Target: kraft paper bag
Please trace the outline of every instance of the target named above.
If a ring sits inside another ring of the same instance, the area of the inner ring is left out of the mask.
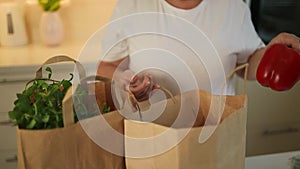
[[[167,168],[178,169],[243,169],[245,160],[246,130],[247,108],[247,95],[227,96],[217,96],[201,90],[193,90],[163,101],[152,104],[146,103],[140,103],[141,110],[140,115],[142,120],[132,118],[136,120],[125,120],[125,147],[126,165],[127,169],[163,169]],[[150,116],[155,113],[161,115],[154,118]],[[157,109],[161,113],[156,113]],[[194,103],[199,102],[199,104]]]
[[[45,130],[27,130],[17,128],[18,165],[18,169],[101,169],[125,169],[125,160],[122,154],[120,156],[104,149],[97,144],[90,136],[83,126],[91,128],[95,131],[99,131],[104,135],[109,131],[102,128],[99,124],[99,117],[102,116],[114,130],[120,133],[124,133],[124,123],[123,118],[116,110],[103,115],[97,114],[81,120],[76,123],[74,121],[74,108],[72,91],[76,87],[71,87],[66,94],[63,101],[63,115],[64,127],[60,128]],[[88,97],[94,98],[94,102],[101,108],[101,103],[106,102],[110,107],[112,103],[110,92],[110,81],[111,80],[99,77],[94,77],[90,78],[86,78],[81,82],[81,86],[88,90]],[[63,61],[67,61],[71,60],[66,56],[60,56],[51,58],[42,65]],[[113,141],[116,145],[119,152],[124,152],[124,139]],[[42,68],[37,71],[37,78],[41,78],[42,76],[41,72]],[[84,83],[88,81],[92,81],[94,82]]]
[[[91,139],[83,128],[81,124],[87,123],[92,126],[96,130],[101,130],[98,124],[97,117],[92,117],[76,123],[72,122],[73,115],[69,115],[68,125],[63,128],[44,130],[29,130],[17,129],[18,159],[18,169],[70,169],[68,168],[76,169],[125,169],[124,157],[116,155],[110,152],[105,150],[98,145]],[[116,110],[103,115],[105,119],[109,121],[110,126],[120,133],[123,133],[123,118]],[[64,113],[69,114],[73,114],[73,106],[70,105],[72,98],[67,99],[69,100],[64,100]],[[119,146],[120,151],[124,151],[123,146]],[[72,92],[69,89],[69,94]]]

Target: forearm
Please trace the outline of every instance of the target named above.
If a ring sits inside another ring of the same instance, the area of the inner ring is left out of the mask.
[[[152,90],[160,88],[159,87],[159,86],[153,83],[151,76],[145,75],[142,76],[141,79],[135,75],[133,71],[129,69],[129,56],[125,57],[125,58],[118,61],[110,62],[105,62],[101,61],[98,67],[97,74],[112,79],[114,79],[116,83],[125,92],[129,90],[134,94],[136,99],[139,101],[143,101],[148,99],[150,94]]]
[[[249,63],[249,67],[248,78],[250,80],[256,80],[256,74],[258,66],[265,52],[266,48],[265,46],[264,48],[262,48],[253,53],[250,57],[248,63]]]
[[[122,71],[126,71],[124,70],[128,69],[129,61],[129,57],[125,57],[125,58],[120,60],[111,62],[107,62],[101,61],[98,67],[97,73],[98,75],[110,78],[112,78],[116,70]]]
[[[248,80],[256,80],[256,72],[259,64],[265,52],[266,48],[265,47],[260,49],[259,49],[254,52],[249,58],[248,63],[249,64],[247,78],[248,76]],[[237,73],[240,77],[244,77],[245,70],[242,70]]]

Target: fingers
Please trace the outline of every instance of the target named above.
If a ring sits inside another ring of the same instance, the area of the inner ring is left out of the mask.
[[[130,90],[135,97],[138,101],[143,101],[149,99],[149,96],[154,89],[158,89],[161,87],[160,86],[156,84],[155,85],[151,76],[147,74],[145,74],[141,77],[138,76],[134,74],[134,72],[130,70],[126,70],[122,72],[119,72],[117,76],[117,81],[119,85],[119,86],[123,88],[123,90],[128,91]]]
[[[137,82],[138,84],[138,80],[139,82],[138,76],[134,75],[136,76],[133,76],[130,82],[130,85],[136,85]]]
[[[130,90],[135,96],[138,101],[143,101],[148,99],[150,94],[154,88],[152,77],[148,75],[145,75],[141,78],[143,79],[140,79],[136,77],[133,78],[130,84]]]
[[[270,43],[269,45],[275,44],[277,43],[284,44],[288,46],[292,47],[292,48],[297,50],[300,51],[300,38],[293,34],[285,33],[281,33],[273,39]]]
[[[158,84],[154,84],[153,86],[153,90],[156,89],[160,89],[160,86]]]
[[[152,86],[151,81],[152,81],[150,77],[146,75],[144,76],[143,77],[142,81],[137,79],[135,83],[131,83],[130,88],[131,91],[139,101],[141,101],[147,99],[148,99],[149,95],[149,94],[151,91]]]

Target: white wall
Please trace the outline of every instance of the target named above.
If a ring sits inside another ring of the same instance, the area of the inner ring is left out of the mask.
[[[58,11],[63,21],[65,28],[65,41],[83,41],[83,42],[87,41],[90,36],[96,31],[108,22],[116,2],[116,0],[69,0],[70,2],[65,5]],[[32,43],[39,43],[39,23],[42,12],[41,7],[37,4],[27,3],[25,8],[25,12],[27,28],[31,44]]]

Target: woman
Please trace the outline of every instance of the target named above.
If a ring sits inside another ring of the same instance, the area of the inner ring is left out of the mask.
[[[267,47],[276,43],[284,44],[300,51],[300,38],[292,34],[286,33],[282,33],[276,36],[266,47],[262,42],[255,31],[251,19],[251,15],[248,6],[241,0],[128,0],[124,1],[119,1],[116,7],[113,15],[113,19],[119,18],[137,13],[150,12],[154,12],[167,14],[181,18],[192,24],[202,30],[214,46],[218,53],[226,75],[237,66],[245,63],[249,63],[249,72],[248,76],[249,80],[255,80],[257,67]],[[140,47],[142,43],[146,44],[146,48],[162,47],[153,45],[158,41],[153,42],[154,37],[148,37],[141,40],[138,38],[132,38],[128,40],[124,40],[112,49],[110,53],[104,58],[99,65],[98,74],[112,78],[113,76],[123,86],[125,90],[130,90],[136,97],[140,101],[148,99],[150,93],[161,85],[155,74],[146,73],[141,76],[135,76],[136,71],[132,65],[137,65],[143,62],[135,63],[132,56],[134,52],[145,49],[145,46]],[[222,85],[221,81],[216,84],[210,84],[210,79],[217,79],[220,77],[210,77],[209,72],[206,72],[205,65],[199,66],[205,68],[199,68],[192,63],[188,64],[195,76],[199,88],[210,91],[211,93],[220,94],[220,89]],[[234,82],[231,78],[226,89],[222,94],[230,95],[234,94]],[[176,71],[174,75],[180,78],[185,75],[182,74],[177,75],[179,71],[175,68],[170,68],[169,72]],[[187,58],[186,53],[178,51],[177,55],[183,60]],[[156,27],[167,29],[168,25],[161,23]],[[169,50],[177,50],[176,42],[174,42],[174,47],[165,47]],[[122,27],[119,32],[126,32],[127,27]],[[237,73],[243,76],[243,70]],[[191,89],[185,87],[183,91]],[[181,30],[179,31],[185,31],[184,26]],[[177,93],[178,88],[173,90]],[[165,37],[161,37],[163,42]],[[166,43],[171,43],[166,39]],[[209,56],[199,56],[203,58]],[[184,82],[182,86],[187,86]],[[168,84],[163,84],[169,86]]]

